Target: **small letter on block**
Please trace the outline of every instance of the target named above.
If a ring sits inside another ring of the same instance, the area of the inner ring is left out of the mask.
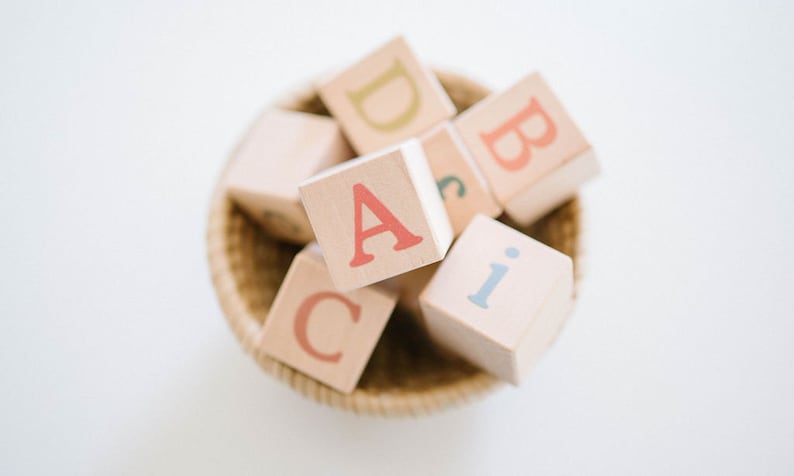
[[[395,147],[349,161],[327,170],[307,180],[299,186],[301,197],[335,285],[343,291],[365,286],[443,259],[453,238],[451,226],[421,146],[415,138]]]
[[[442,346],[501,379],[517,385],[556,337],[570,312],[573,300],[573,275],[571,258],[501,223],[482,215],[477,215],[458,239],[420,296],[425,324],[432,338]]]
[[[502,208],[494,199],[484,178],[479,171],[470,154],[455,130],[449,122],[445,122],[425,134],[421,139],[428,163],[435,178],[456,236],[463,231],[475,214],[479,213],[495,218],[502,213]]]
[[[597,174],[599,170],[593,150],[540,75],[536,73],[526,77],[506,91],[491,95],[459,116],[454,124],[490,184],[497,199],[504,207],[508,215],[522,225],[531,223],[575,195],[581,184]]]
[[[453,117],[456,109],[435,76],[418,61],[402,37],[397,37],[329,80],[319,86],[318,91],[324,103],[341,125],[355,150],[360,154],[367,154],[422,133],[441,121]]]
[[[334,288],[321,254],[316,245],[310,245],[295,257],[274,301],[264,325],[259,344],[266,354],[344,393],[350,393],[355,387],[397,301],[396,292],[379,285],[359,289],[346,293],[341,293]]]
[[[225,178],[229,196],[270,234],[278,238],[295,243],[307,243],[313,239],[313,234],[305,212],[300,202],[297,186],[301,181],[322,170],[352,157],[352,152],[336,122],[331,118],[292,111],[270,110],[260,117],[237,150]]]

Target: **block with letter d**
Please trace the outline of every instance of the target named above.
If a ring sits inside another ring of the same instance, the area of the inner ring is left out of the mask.
[[[509,216],[522,225],[529,224],[574,196],[582,183],[597,174],[599,170],[592,148],[539,74],[531,74],[504,92],[491,95],[457,117],[453,123],[491,186],[493,192]]]
[[[397,292],[381,285],[367,287],[344,293],[337,291],[331,280],[319,249],[314,245],[309,245],[295,257],[271,307],[259,340],[259,346],[268,355],[344,393],[350,393],[355,387],[397,301]]]
[[[568,316],[573,304],[573,279],[572,260],[567,256],[497,221],[482,215],[477,215],[458,239],[443,262],[419,297],[426,328],[433,339],[442,346],[501,379],[517,385],[553,341]]]
[[[418,135],[440,122],[455,115],[456,109],[433,73],[419,62],[403,38],[397,37],[319,86],[318,91],[323,101],[334,117],[338,120],[355,150],[363,155]]]
[[[343,291],[362,287],[429,264],[442,260],[453,238],[452,229],[436,184],[428,165],[422,147],[416,139],[411,139],[396,146],[337,165],[303,182],[299,187],[304,206],[336,287]]]

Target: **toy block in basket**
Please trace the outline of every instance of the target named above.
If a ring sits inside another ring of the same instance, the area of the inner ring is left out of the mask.
[[[338,292],[333,284],[320,251],[316,245],[311,244],[296,255],[274,300],[262,331],[259,343],[267,354],[344,393],[350,393],[355,386],[386,324],[397,301],[396,292],[382,285],[361,288],[345,293]]]
[[[492,217],[498,217],[502,212],[502,207],[495,201],[485,180],[456,131],[448,121],[423,134],[421,139],[428,163],[435,178],[453,229],[455,236],[459,235],[474,216],[479,213]]]
[[[403,38],[397,37],[319,86],[318,91],[324,103],[342,126],[354,149],[360,154],[366,154],[418,135],[444,120],[453,117],[456,111],[454,105],[430,70],[419,62]]]
[[[419,298],[423,312],[425,326],[433,339],[450,350],[501,379],[517,385],[551,342],[567,317],[573,303],[573,266],[569,257],[503,224],[482,215],[477,215],[456,242]]]
[[[213,199],[208,235],[212,275],[224,312],[239,340],[263,368],[318,401],[357,412],[385,415],[414,415],[469,401],[495,387],[500,380],[518,385],[556,337],[573,307],[580,210],[575,195],[580,185],[599,170],[591,148],[540,76],[528,76],[506,91],[489,95],[486,89],[461,76],[432,72],[419,62],[402,38],[396,38],[321,84],[317,90],[281,103],[294,112],[270,110],[261,117],[236,151]],[[281,241],[304,244],[315,238],[318,242],[299,251]],[[513,221],[511,227],[494,219],[504,210]],[[262,225],[262,234],[241,211]]]
[[[591,147],[540,75],[536,73],[526,77],[504,92],[490,96],[456,118],[455,126],[491,185],[492,189],[509,216],[522,225],[530,224],[575,195],[582,184],[597,174],[599,169]]]
[[[307,243],[313,239],[313,233],[298,195],[297,185],[306,178],[326,168],[352,157],[352,152],[335,121],[331,118],[291,111],[282,111],[274,109],[267,112],[259,119],[244,142],[239,147],[226,176],[229,195],[256,221],[269,233],[281,239],[296,243]]]
[[[411,139],[395,147],[364,156],[333,167],[303,182],[299,187],[301,197],[335,285],[344,291],[368,285],[440,260],[444,257],[453,237],[450,223],[421,145],[417,140]]]

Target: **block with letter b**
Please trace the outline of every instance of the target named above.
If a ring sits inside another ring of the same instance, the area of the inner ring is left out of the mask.
[[[324,103],[341,125],[354,148],[360,154],[366,154],[399,142],[422,133],[438,123],[455,115],[456,109],[435,76],[418,61],[402,37],[397,37],[319,86],[318,91]]]
[[[552,342],[567,318],[573,303],[573,277],[572,262],[569,257],[499,222],[478,214],[458,239],[419,298],[425,325],[432,338],[442,346],[501,379],[517,385]]]
[[[575,195],[581,184],[598,173],[599,168],[591,147],[540,75],[536,73],[526,77],[504,92],[493,94],[460,115],[453,123],[486,177],[497,199],[511,218],[523,225],[531,223]]]
[[[449,122],[444,122],[424,134],[421,139],[428,163],[435,178],[453,228],[454,235],[459,235],[477,212],[494,218],[501,214],[502,208],[495,200],[477,166],[455,130]]]
[[[445,255],[453,237],[451,226],[420,143],[414,138],[397,146],[335,166],[303,182],[299,187],[301,198],[335,284],[342,291],[362,287],[441,260]]]
[[[350,393],[355,387],[397,301],[397,292],[381,285],[367,287],[344,293],[337,291],[331,280],[319,249],[311,244],[296,255],[272,305],[259,339],[259,345],[266,354],[344,393]]]
[[[330,118],[311,114],[273,109],[262,115],[236,151],[225,178],[228,195],[270,234],[284,240],[296,243],[307,243],[313,239],[313,233],[296,188],[301,181],[322,170],[352,157],[352,152],[336,122]]]

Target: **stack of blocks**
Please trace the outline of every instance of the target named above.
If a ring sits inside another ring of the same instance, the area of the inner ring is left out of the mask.
[[[225,178],[229,196],[273,237],[306,246],[294,259],[266,318],[258,344],[265,353],[345,394],[353,391],[398,300],[420,318],[423,328],[437,344],[506,382],[518,384],[559,332],[573,305],[572,259],[495,220],[504,212],[520,225],[528,225],[574,196],[581,184],[599,172],[593,151],[539,74],[531,74],[503,92],[489,96],[460,115],[431,71],[420,63],[402,38],[396,38],[318,86],[318,92],[333,118],[272,109],[261,118],[237,151]]]

